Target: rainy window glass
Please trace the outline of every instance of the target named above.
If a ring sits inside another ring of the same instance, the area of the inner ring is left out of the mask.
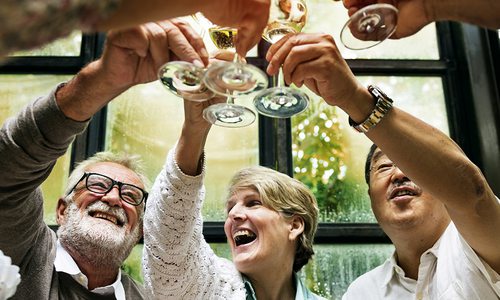
[[[70,76],[42,75],[0,75],[0,122],[3,124],[7,118],[13,116],[23,108],[28,103],[41,96],[46,95],[59,83],[68,80]],[[44,218],[47,224],[55,224],[55,211],[58,198],[63,195],[67,178],[69,173],[71,147],[65,155],[59,158],[51,174],[48,178],[42,185],[42,191],[45,199],[44,206]]]
[[[115,151],[122,151],[141,155],[145,163],[147,175],[152,182],[165,162],[166,153],[176,142],[180,134],[184,118],[183,111],[183,100],[169,92],[158,82],[148,84],[135,87],[120,96],[108,106],[108,113],[106,133],[106,150]],[[203,210],[204,221],[224,220],[225,216],[224,203],[226,186],[232,176],[237,170],[249,166],[258,165],[258,125],[255,121],[252,125],[237,129],[212,126],[205,149],[206,153],[207,176],[205,177],[206,193],[206,198]],[[252,105],[251,98],[237,99],[236,103],[248,106]]]
[[[326,105],[320,98],[309,92],[313,100],[307,111],[292,118],[292,146],[294,177],[307,184],[312,190],[317,198],[320,211],[320,222],[376,222],[370,208],[370,203],[367,192],[367,186],[364,179],[364,163],[371,143],[365,136],[354,131],[348,124],[348,116],[342,111]],[[448,134],[448,124],[441,78],[433,77],[358,77],[364,85],[375,84],[394,100],[394,105],[420,118]]]
[[[310,262],[302,268],[299,274],[303,279],[310,290],[328,299],[340,299],[347,288],[352,281],[361,275],[381,264],[393,253],[394,249],[392,245],[365,244],[359,245],[346,244],[344,245],[318,245],[314,246],[315,254]],[[141,283],[143,280],[141,269],[141,263],[142,245],[137,245],[134,250],[121,268]],[[227,244],[209,244],[217,255],[231,260],[230,250]]]
[[[80,56],[80,52],[82,40],[82,33],[79,31],[73,31],[69,36],[59,39],[35,49],[19,51],[11,54],[10,56]]]

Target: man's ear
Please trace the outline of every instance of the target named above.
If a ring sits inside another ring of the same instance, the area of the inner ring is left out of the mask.
[[[305,226],[304,221],[302,217],[297,215],[294,215],[291,220],[290,223],[290,229],[289,236],[290,240],[295,240],[304,232],[304,228]]]
[[[56,221],[58,225],[62,225],[65,221],[65,211],[67,207],[67,205],[63,198],[61,198],[63,197],[59,198],[56,209]]]

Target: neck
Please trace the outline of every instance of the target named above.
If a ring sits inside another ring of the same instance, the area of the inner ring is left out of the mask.
[[[280,276],[276,277],[275,271],[271,275],[266,278],[258,278],[256,279],[249,277],[250,283],[251,281],[253,287],[256,294],[256,298],[260,300],[278,300],[295,299],[296,289],[293,274],[289,274],[286,276]]]
[[[403,232],[392,233],[388,234],[396,249],[397,259],[398,265],[404,270],[406,277],[418,280],[418,271],[420,262],[420,258],[422,254],[433,246],[441,236],[449,223],[449,222],[438,227],[436,227],[431,230],[426,227],[415,228],[410,231],[406,230]]]
[[[107,286],[113,284],[116,280],[118,273],[118,268],[105,263],[97,264],[87,258],[73,248],[64,246],[66,250],[72,257],[82,273],[87,277],[88,281],[88,289],[91,290],[95,289],[95,288]]]

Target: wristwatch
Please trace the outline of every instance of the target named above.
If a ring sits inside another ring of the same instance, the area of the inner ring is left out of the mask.
[[[353,127],[357,131],[363,133],[367,132],[378,124],[383,118],[391,109],[393,105],[393,100],[389,97],[377,87],[372,85],[368,85],[368,90],[373,97],[376,101],[375,107],[371,113],[366,120],[361,123],[357,124],[349,117],[349,125]]]

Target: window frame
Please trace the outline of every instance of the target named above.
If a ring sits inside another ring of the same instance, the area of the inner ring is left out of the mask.
[[[497,31],[483,29],[475,26],[450,22],[437,22],[436,27],[440,59],[434,60],[356,59],[346,61],[356,75],[403,76],[437,76],[442,78],[450,131],[450,135],[462,148],[471,160],[482,170],[496,194],[500,195],[500,104],[500,44]],[[80,56],[68,57],[15,57],[0,68],[0,74],[75,74],[86,64],[96,59],[101,55],[105,38],[104,34],[83,35]],[[291,124],[290,119],[275,119],[259,115],[259,164],[293,176]],[[356,243],[391,243],[378,224],[354,223],[319,223],[315,244]],[[104,149],[106,132],[106,106],[92,118],[86,131],[76,139],[72,146],[71,165],[84,159]],[[203,232],[208,243],[218,243],[226,241],[222,222],[205,222]],[[262,40],[259,45],[257,57],[248,58],[248,62],[264,70],[268,66],[264,58],[269,45]],[[270,77],[270,82],[275,82],[276,77]],[[57,224],[50,227],[57,230]],[[390,95],[395,98],[397,104],[397,95]]]

